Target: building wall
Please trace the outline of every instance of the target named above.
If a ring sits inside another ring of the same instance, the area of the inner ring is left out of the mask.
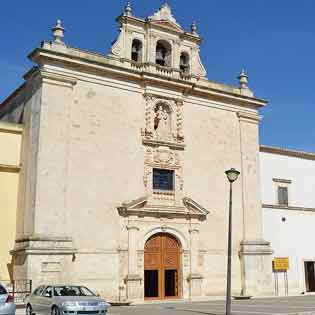
[[[0,162],[0,214],[1,212],[0,227],[1,234],[0,239],[0,279],[5,280],[11,279],[13,266],[10,253],[9,253],[14,247],[16,224],[17,197],[18,191],[18,186],[20,163],[20,154],[21,142],[22,126],[20,125],[3,122],[0,122],[0,145],[1,149]]]
[[[277,198],[275,186],[273,179],[293,180],[289,185],[289,206],[307,207],[314,208],[315,206],[315,198],[314,189],[311,184],[315,175],[315,161],[296,157],[261,152],[260,157],[262,165],[261,172],[262,194],[262,199],[264,204],[277,204]]]
[[[185,97],[183,104],[183,118],[185,149],[179,154],[183,171],[183,195],[195,200],[210,212],[205,221],[190,220],[178,218],[121,217],[116,208],[123,203],[146,195],[144,180],[145,148],[142,142],[141,130],[145,127],[145,93],[152,92],[162,97],[175,98],[182,96],[178,92],[152,86],[145,89],[139,84],[107,77],[88,76],[76,71],[63,72],[64,80],[53,81],[53,76],[65,70],[47,67],[45,71],[51,71],[50,80],[34,79],[28,84],[34,86],[32,94],[25,106],[24,122],[26,130],[23,145],[23,160],[26,165],[21,178],[20,209],[16,249],[17,256],[16,273],[20,278],[27,273],[36,284],[45,281],[70,281],[85,283],[110,298],[117,298],[120,286],[126,290],[125,278],[130,272],[130,224],[135,225],[136,253],[135,272],[143,277],[143,245],[149,232],[165,226],[166,232],[176,231],[188,246],[183,253],[183,297],[189,298],[190,274],[200,274],[203,280],[198,295],[224,295],[225,289],[227,240],[228,198],[229,185],[224,172],[232,166],[241,170],[242,174],[238,182],[234,184],[233,281],[233,293],[239,294],[245,285],[252,292],[269,292],[268,272],[261,274],[261,278],[257,277],[257,267],[265,265],[255,254],[242,254],[241,241],[255,242],[245,246],[261,246],[257,240],[261,240],[261,222],[258,162],[258,125],[256,111],[244,110],[239,106],[210,100],[200,97]],[[23,260],[23,252],[30,244],[38,250]],[[244,280],[244,267],[251,278]],[[76,78],[75,84],[68,81],[67,77]],[[191,236],[191,230],[197,230],[198,236]]]
[[[233,166],[241,171],[240,179],[234,184],[233,215],[233,294],[266,294],[270,293],[271,275],[269,268],[270,251],[269,243],[262,240],[262,221],[259,174],[258,108],[265,105],[265,101],[255,98],[247,85],[247,76],[243,73],[240,88],[213,83],[205,79],[205,72],[199,57],[199,47],[201,40],[198,35],[185,32],[175,23],[168,5],[163,5],[152,21],[135,19],[127,15],[120,16],[121,33],[109,57],[73,48],[64,44],[54,35],[54,41],[44,43],[30,54],[30,59],[41,66],[30,71],[25,77],[23,104],[23,121],[25,128],[22,146],[22,170],[19,188],[17,233],[14,251],[16,278],[31,278],[35,286],[40,283],[49,281],[85,283],[109,299],[117,299],[120,295],[132,301],[143,300],[144,248],[146,240],[155,233],[169,233],[179,240],[182,248],[181,271],[182,297],[189,298],[212,295],[221,295],[225,293],[229,184],[224,172]],[[153,191],[152,176],[154,168],[172,169],[175,180],[175,190],[166,192]],[[174,47],[172,68],[164,68],[155,64],[156,44],[159,38],[168,40]],[[129,60],[131,39],[140,34],[147,46],[144,50],[150,63],[137,64]],[[180,51],[188,47],[191,55],[190,73],[183,74],[178,67]],[[164,106],[168,130],[154,127],[161,102]],[[8,100],[6,104],[7,108],[14,107]]]
[[[315,202],[314,187],[312,183],[315,176],[315,161],[307,159],[270,153],[260,152],[261,164],[261,170],[263,206],[263,234],[265,239],[271,242],[273,251],[273,257],[289,257],[288,284],[289,294],[299,294],[306,291],[305,278],[304,261],[308,260],[315,261],[315,253],[312,243],[313,236],[312,236],[315,223]],[[281,206],[277,205],[277,195],[276,191],[277,183],[272,179],[281,179],[293,182],[287,184],[289,191],[289,203],[288,207]],[[285,295],[284,274],[278,274],[279,284],[279,295]]]

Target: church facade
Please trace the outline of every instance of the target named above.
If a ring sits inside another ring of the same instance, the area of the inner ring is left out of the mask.
[[[25,75],[25,83],[2,104],[0,112],[2,120],[23,123],[23,128],[15,246],[12,250],[14,279],[32,279],[35,285],[48,282],[68,282],[86,284],[109,299],[127,299],[134,302],[148,299],[191,298],[224,295],[226,280],[228,209],[228,193],[229,185],[224,172],[232,166],[242,172],[234,187],[233,214],[233,241],[232,292],[236,294],[257,295],[272,295],[273,283],[271,264],[272,252],[269,242],[263,239],[259,160],[259,109],[266,105],[266,101],[255,97],[247,85],[247,75],[243,72],[239,75],[240,86],[234,87],[209,81],[199,55],[201,40],[194,23],[188,33],[176,21],[166,4],[146,20],[135,17],[129,4],[117,19],[120,26],[120,33],[109,54],[104,55],[73,48],[65,44],[63,27],[59,21],[53,29],[53,41],[44,42],[29,55],[36,66]]]

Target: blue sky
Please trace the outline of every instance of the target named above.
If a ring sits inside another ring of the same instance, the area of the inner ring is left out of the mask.
[[[261,144],[315,152],[315,129],[314,125],[315,103],[315,18],[315,0],[244,0],[240,1],[226,0],[168,0],[177,21],[187,30],[193,20],[197,21],[199,32],[204,39],[201,49],[201,55],[210,80],[231,84],[237,84],[236,77],[243,66],[248,73],[251,87],[257,97],[268,99],[270,104],[260,112],[264,118],[261,127]],[[41,40],[51,40],[50,29],[58,18],[62,19],[66,32],[65,42],[72,46],[105,54],[117,34],[117,25],[114,18],[122,12],[125,1],[119,0],[87,0],[22,1],[12,0],[2,2],[0,14],[1,23],[0,76],[0,102],[22,82],[22,76],[32,65],[27,59],[27,54],[40,44]],[[157,10],[163,1],[159,0],[132,0],[133,14],[140,17],[145,17]]]

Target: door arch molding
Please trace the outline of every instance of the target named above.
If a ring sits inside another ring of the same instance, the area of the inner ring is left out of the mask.
[[[151,229],[145,233],[139,238],[138,243],[138,250],[142,251],[145,247],[146,242],[150,239],[153,235],[161,233],[169,234],[177,239],[177,240],[181,246],[182,251],[190,250],[189,249],[189,243],[183,233],[176,229],[171,227],[157,227],[152,229]]]

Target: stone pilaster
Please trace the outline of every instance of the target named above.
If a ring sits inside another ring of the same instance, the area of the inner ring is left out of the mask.
[[[242,265],[242,274],[243,278],[242,289],[242,295],[260,295],[269,296],[273,294],[272,260],[272,252],[271,247],[269,242],[261,240],[254,241],[242,241],[240,245],[240,254]]]
[[[243,241],[241,242],[240,253],[242,268],[242,293],[246,295],[263,295],[272,293],[272,270],[271,257],[272,251],[269,242],[262,240],[262,215],[260,183],[259,150],[259,143],[258,126],[261,118],[255,113],[240,112],[238,113],[240,128],[240,140],[242,168],[241,169],[242,191],[243,221]]]
[[[25,129],[22,142],[22,156],[23,170],[19,186],[18,217],[15,248],[12,252],[14,256],[15,266],[14,265],[15,278],[32,279],[36,284],[36,281],[45,281],[51,268],[61,282],[71,280],[71,257],[75,254],[75,250],[72,246],[72,240],[68,232],[67,188],[69,140],[70,110],[73,100],[73,90],[76,83],[75,79],[56,73],[47,67],[33,74],[27,85],[36,86],[36,91],[32,99],[26,104]],[[36,264],[32,263],[36,259]]]
[[[142,277],[138,274],[137,261],[137,243],[136,245],[137,238],[137,234],[139,230],[138,226],[132,225],[127,225],[128,235],[128,274],[125,279],[127,288],[127,300],[137,300],[143,298]]]
[[[197,228],[193,228],[189,230],[190,234],[190,268],[190,273],[188,277],[188,279],[190,287],[190,297],[194,297],[201,296],[202,294],[202,283],[203,277],[200,273],[198,267],[199,244],[199,229]]]

